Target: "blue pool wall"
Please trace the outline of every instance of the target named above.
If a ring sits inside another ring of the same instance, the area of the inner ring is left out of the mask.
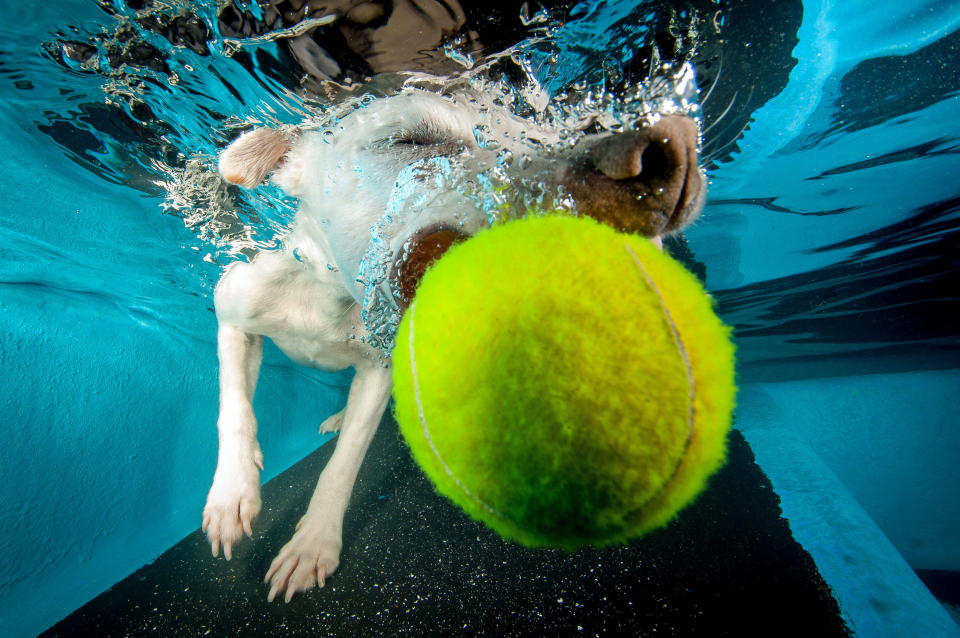
[[[919,142],[954,134],[947,123],[960,120],[960,97],[955,94],[907,116],[837,135],[811,150],[796,142],[814,130],[824,130],[838,96],[839,80],[862,60],[875,56],[908,55],[960,28],[960,7],[921,1],[889,7],[893,13],[870,11],[866,2],[806,1],[795,56],[798,60],[786,89],[759,109],[739,146],[743,152],[711,174],[711,193],[713,200],[772,199],[785,210],[850,209],[856,213],[822,216],[781,213],[738,205],[708,205],[700,222],[688,234],[694,254],[707,264],[707,285],[710,290],[730,290],[824,268],[844,259],[856,259],[857,247],[817,250],[900,222],[922,207],[956,198],[958,183],[943,176],[958,174],[960,163],[955,153],[933,154],[918,160],[881,163],[868,169],[830,174],[832,169],[887,154]],[[756,358],[742,371],[737,424],[746,431],[764,414],[764,421],[803,439],[881,527],[913,568],[960,570],[960,485],[950,478],[960,452],[960,434],[956,412],[960,375],[956,369],[923,370],[931,363],[908,354],[872,366],[863,358],[853,373],[838,361],[886,343],[835,344],[836,356],[806,363],[803,356],[816,351],[819,334],[793,334],[785,342],[758,335],[742,354]],[[796,356],[796,360],[766,363],[755,352]],[[889,308],[889,322],[910,322],[910,316],[895,307]],[[858,321],[856,314],[835,313],[835,322]],[[924,325],[918,324],[917,342],[922,344]],[[956,345],[955,335],[943,344]]]
[[[0,441],[4,461],[0,466],[0,527],[0,622],[4,635],[33,635],[157,556],[198,526],[216,461],[217,376],[216,325],[209,289],[198,295],[195,242],[178,218],[159,215],[159,201],[76,172],[54,149],[38,150],[28,131],[4,128],[0,134],[0,147],[34,149],[38,156],[25,163],[20,155],[0,154],[0,230],[3,234],[0,285]],[[266,469],[262,478],[270,479],[324,442],[316,427],[343,404],[351,375],[345,373],[325,375],[293,365],[268,343],[255,402]]]
[[[899,223],[923,208],[957,198],[958,181],[944,178],[960,171],[960,160],[955,153],[939,153],[847,171],[838,170],[930,140],[956,138],[950,123],[960,120],[960,95],[953,93],[912,113],[824,138],[810,148],[810,136],[834,126],[842,78],[866,59],[910,55],[960,29],[960,5],[932,0],[915,0],[875,11],[868,0],[806,0],[794,56],[798,60],[783,91],[757,110],[733,160],[712,172],[709,197],[716,201],[773,199],[781,209],[803,213],[827,209],[852,211],[842,215],[787,214],[739,205],[708,205],[701,222],[687,234],[695,255],[707,265],[707,283],[709,290],[730,290],[826,268],[842,260],[856,260],[862,244],[842,248],[843,242]],[[803,439],[888,535],[913,568],[960,570],[960,485],[950,477],[960,453],[960,430],[956,414],[959,361],[940,360],[935,364],[907,353],[871,366],[868,359],[852,368],[838,363],[884,343],[835,344],[836,356],[805,365],[803,356],[816,351],[819,334],[794,334],[765,348],[765,336],[752,337],[750,351],[796,358],[766,365],[758,356],[742,372],[737,424],[746,431],[767,414],[766,422]],[[910,325],[911,315],[894,306],[889,309],[889,322]],[[834,322],[858,321],[856,314],[847,309],[834,313]],[[950,72],[937,67],[916,69],[917,75]],[[925,345],[924,324],[918,323],[915,343]],[[955,352],[956,334],[941,342]]]

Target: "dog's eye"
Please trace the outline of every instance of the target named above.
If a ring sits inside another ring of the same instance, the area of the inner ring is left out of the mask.
[[[426,132],[420,132],[416,131],[410,132],[403,131],[388,138],[384,141],[389,145],[396,146],[430,146],[444,143],[448,140],[442,139],[436,135],[432,135]]]
[[[433,144],[437,142],[422,138],[405,137],[403,138],[392,139],[388,142],[395,146],[421,146]]]
[[[414,130],[412,131],[401,131],[376,141],[371,145],[372,149],[381,151],[404,152],[433,155],[445,155],[457,153],[464,147],[464,142],[446,137],[434,131],[424,130]]]

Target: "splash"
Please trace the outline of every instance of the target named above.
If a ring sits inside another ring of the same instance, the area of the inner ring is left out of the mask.
[[[290,38],[303,35],[318,27],[332,24],[336,19],[336,15],[332,14],[316,18],[307,19],[293,26],[259,35],[242,39],[228,38],[223,38],[223,55],[230,57],[245,46],[255,46],[285,38]]]
[[[389,208],[371,230],[369,249],[358,271],[364,292],[363,317],[373,346],[389,354],[400,315],[387,282],[391,260],[389,234],[402,216],[418,209],[415,184],[432,179],[440,188],[458,192],[485,214],[490,225],[530,211],[558,211],[576,215],[576,203],[558,186],[549,184],[531,166],[531,158],[546,158],[569,150],[590,133],[630,131],[651,124],[664,114],[683,113],[699,119],[698,92],[690,60],[696,41],[697,18],[674,9],[652,10],[652,3],[581,4],[565,18],[525,2],[519,9],[519,21],[529,29],[529,37],[504,51],[480,57],[474,43],[462,33],[446,36],[437,53],[456,64],[457,72],[442,76],[418,72],[383,74],[366,83],[324,83],[321,94],[311,91],[317,81],[282,65],[282,42],[333,23],[334,15],[310,18],[287,28],[266,25],[264,8],[254,1],[233,2],[234,9],[264,22],[265,27],[240,38],[222,35],[218,18],[223,2],[156,2],[146,4],[103,1],[100,6],[111,18],[106,24],[62,29],[44,48],[46,55],[73,75],[98,82],[99,102],[108,105],[139,139],[119,144],[127,153],[98,154],[95,149],[71,148],[75,160],[113,181],[139,184],[162,199],[161,209],[180,218],[193,233],[206,260],[221,264],[279,246],[296,210],[296,202],[269,184],[248,191],[226,184],[214,170],[218,150],[243,131],[256,126],[289,126],[317,130],[328,138],[344,117],[379,98],[414,91],[429,91],[471,104],[477,111],[504,112],[531,125],[516,133],[502,129],[491,118],[474,129],[476,144],[493,158],[468,176],[457,162],[433,161],[411,166],[398,179]],[[663,63],[652,34],[663,26],[667,14],[670,30],[689,50],[667,52],[675,62]],[[107,123],[54,114],[55,123],[84,128],[100,140]],[[634,57],[651,50],[645,68],[638,73]]]

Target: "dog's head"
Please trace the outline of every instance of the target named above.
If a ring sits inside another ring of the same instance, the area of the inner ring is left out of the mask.
[[[372,294],[384,295],[399,309],[406,307],[425,268],[453,244],[502,218],[538,210],[567,209],[576,214],[591,216],[622,231],[642,234],[656,241],[691,224],[703,206],[706,181],[698,165],[699,128],[696,120],[681,113],[651,113],[629,130],[613,133],[584,122],[570,129],[524,117],[472,90],[441,92],[410,89],[393,96],[376,99],[323,127],[293,132],[259,128],[237,139],[220,157],[220,171],[229,181],[251,187],[261,182],[272,170],[275,183],[301,200],[302,213],[323,228],[346,286],[357,301],[369,306]]]

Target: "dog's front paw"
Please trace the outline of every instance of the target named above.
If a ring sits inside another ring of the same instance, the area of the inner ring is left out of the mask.
[[[214,556],[218,556],[221,545],[225,559],[231,560],[233,546],[241,540],[244,534],[252,537],[252,526],[261,509],[259,476],[263,466],[263,458],[258,443],[248,449],[233,452],[222,450],[213,481],[203,512],[202,530],[206,532]]]
[[[285,601],[289,603],[295,593],[309,590],[316,586],[323,587],[327,578],[337,569],[342,542],[340,532],[324,525],[321,520],[312,520],[309,513],[299,523],[295,534],[274,559],[263,581],[271,585],[267,601],[272,602],[279,592],[285,592]]]

